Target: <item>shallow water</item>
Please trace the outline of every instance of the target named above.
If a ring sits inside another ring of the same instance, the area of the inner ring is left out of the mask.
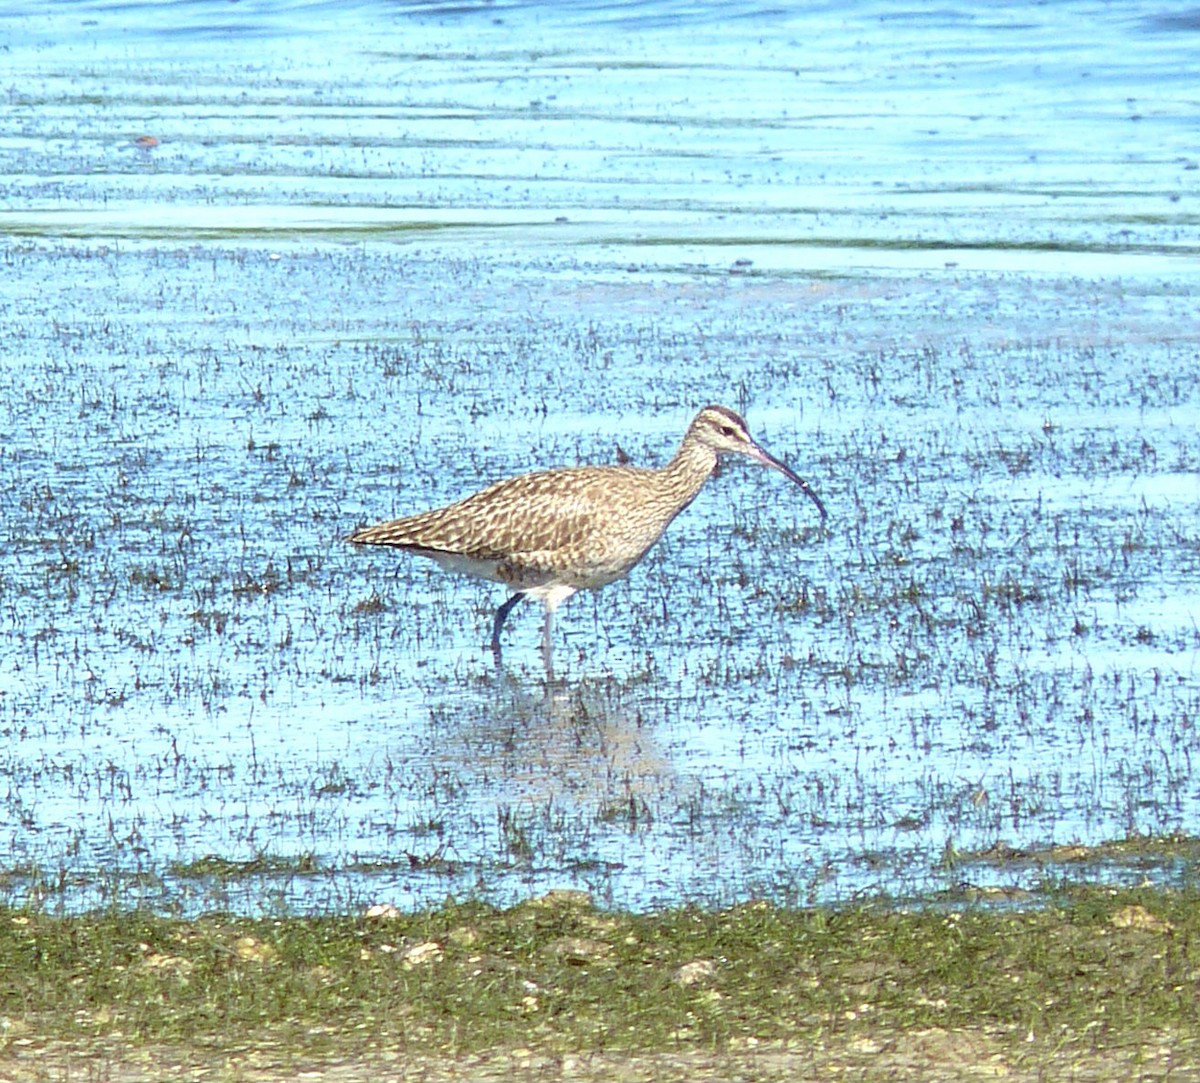
[[[924,15],[882,5],[816,6],[790,16],[745,5],[710,13],[675,5],[455,5],[60,4],[19,6],[0,21],[7,68],[3,115],[0,467],[7,543],[0,558],[0,716],[8,894],[75,908],[112,897],[174,908],[424,904],[454,893],[504,900],[573,885],[623,908],[749,897],[833,901],[876,890],[909,896],[959,882],[1029,886],[1075,870],[938,865],[944,853],[1196,830],[1198,504],[1195,96],[1188,72],[1198,28],[1146,5],[971,6]],[[831,512],[827,532],[781,477],[731,463],[628,580],[560,609],[555,645],[564,685],[545,693],[534,605],[513,612],[501,675],[484,649],[500,592],[391,553],[354,552],[340,540],[355,525],[439,504],[522,469],[582,461],[665,462],[695,409],[711,400],[743,410],[758,438],[815,485]],[[205,857],[258,863],[226,882]],[[1187,869],[1116,867],[1103,875],[1175,877]]]

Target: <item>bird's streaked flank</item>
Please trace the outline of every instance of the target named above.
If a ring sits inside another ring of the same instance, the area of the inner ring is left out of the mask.
[[[742,417],[725,407],[710,404],[695,416],[672,460],[659,470],[626,465],[570,467],[530,473],[502,481],[449,506],[359,529],[347,538],[352,543],[390,546],[433,559],[446,569],[503,583],[514,592],[499,608],[494,619],[491,648],[499,663],[501,630],[515,603],[527,596],[540,599],[546,607],[542,647],[547,676],[553,676],[551,637],[554,609],[577,590],[600,588],[625,576],[657,541],[675,517],[691,503],[715,469],[720,455],[738,454],[784,474],[812,500],[824,521],[827,511],[809,484],[754,442]]]

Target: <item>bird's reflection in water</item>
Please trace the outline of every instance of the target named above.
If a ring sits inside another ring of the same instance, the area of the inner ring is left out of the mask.
[[[463,763],[483,783],[501,788],[509,800],[536,802],[551,800],[598,806],[601,812],[616,802],[634,809],[647,807],[647,801],[673,783],[673,768],[656,745],[651,730],[643,724],[644,687],[640,696],[614,677],[532,683],[507,670],[498,670],[491,698],[483,709],[458,732]]]

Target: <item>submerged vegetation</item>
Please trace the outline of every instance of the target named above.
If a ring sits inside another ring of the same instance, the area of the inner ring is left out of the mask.
[[[928,895],[956,883],[944,855],[1052,849],[1193,832],[1198,807],[1191,760],[1200,708],[1195,591],[1200,555],[1193,514],[1200,379],[1188,341],[1165,331],[1189,300],[1182,291],[961,277],[933,332],[910,321],[942,304],[933,281],[810,286],[784,276],[758,285],[752,308],[727,286],[594,284],[582,315],[546,286],[527,315],[474,315],[431,300],[447,277],[478,297],[477,265],[328,251],[278,261],[236,250],[211,253],[222,273],[202,290],[224,318],[195,319],[180,298],[150,327],[139,316],[157,284],[211,277],[211,266],[136,250],[98,257],[131,291],[85,339],[22,318],[3,327],[23,352],[1,375],[11,438],[4,454],[11,495],[0,579],[4,808],[13,827],[8,902],[51,896],[68,912],[103,904],[140,884],[143,906],[257,909],[263,893],[183,871],[205,858],[253,868],[267,854],[289,873],[260,868],[279,907],[339,906],[375,896],[424,907],[450,894],[505,904],[566,882],[622,909],[695,902],[720,908],[753,894],[792,904]],[[494,672],[484,648],[494,592],[390,555],[352,553],[341,540],[356,522],[442,503],[524,466],[613,460],[617,442],[639,462],[663,462],[692,403],[753,387],[741,405],[781,455],[815,479],[832,511],[822,532],[763,478],[729,467],[628,580],[564,606],[556,649],[567,679],[542,687],[530,622],[514,616],[505,672]],[[343,328],[293,336],[304,314],[260,285],[263,274],[285,274],[297,299],[321,290]],[[403,331],[357,283],[404,271],[414,312]],[[1036,867],[971,863],[979,889],[1037,889]],[[1158,341],[1096,345],[1099,321],[1163,327]],[[58,260],[32,248],[12,254],[24,282],[56,281]],[[673,316],[615,317],[623,304],[649,290]],[[605,366],[603,406],[561,375]],[[1100,874],[1121,885],[1141,882],[1137,863],[1106,860]],[[494,401],[482,389],[500,378],[520,392]],[[704,335],[685,342],[697,305],[707,313]],[[257,296],[263,323],[236,322]]]
[[[348,911],[367,898],[421,910],[449,896],[507,904],[569,884],[620,910],[769,898],[790,905],[1042,888],[1043,864],[968,855],[1037,854],[1194,833],[1200,544],[1195,517],[1200,373],[1191,264],[1194,104],[1177,76],[1191,62],[1192,32],[1157,13],[1032,7],[1017,21],[810,6],[747,10],[519,5],[505,12],[357,5],[326,26],[280,6],[254,13],[254,33],[231,34],[223,5],[139,5],[139,18],[30,4],[3,25],[12,170],[5,187],[0,370],[0,803],[7,846],[0,901],[72,914],[124,901],[165,913]],[[514,614],[502,673],[482,650],[497,592],[387,554],[352,553],[342,540],[357,524],[439,505],[521,470],[585,461],[663,463],[697,407],[724,401],[819,490],[831,513],[825,531],[771,481],[730,464],[628,580],[563,607],[555,650],[567,680],[542,687],[528,614]],[[1148,872],[1140,857],[1059,865],[1060,876],[1135,886]],[[1051,47],[1063,95],[995,71],[1043,70]],[[1156,883],[1186,883],[1186,860],[1151,866]],[[1052,106],[1053,153],[1039,153]]]

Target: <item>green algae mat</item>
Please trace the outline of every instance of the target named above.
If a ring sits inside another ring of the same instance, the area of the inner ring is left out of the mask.
[[[0,1079],[316,1079],[440,1078],[691,1079],[1131,1079],[1200,1077],[1200,910],[1194,891],[1118,891],[1074,889],[1035,908],[897,909],[879,904],[839,909],[783,909],[759,901],[716,913],[686,908],[639,916],[600,911],[583,894],[561,891],[507,910],[461,904],[412,915],[377,906],[361,916],[248,919],[213,914],[188,922],[132,911],[62,918],[11,909],[0,916]]]

